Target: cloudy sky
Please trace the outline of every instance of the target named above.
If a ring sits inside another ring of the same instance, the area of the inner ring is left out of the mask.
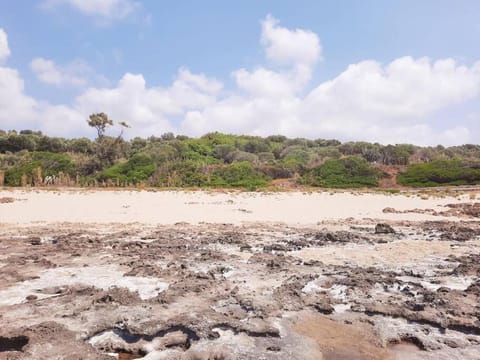
[[[37,129],[51,135],[67,136],[95,136],[85,123],[89,114],[104,111],[115,120],[128,122],[132,127],[128,132],[128,137],[158,135],[168,131],[194,136],[214,131],[260,135],[282,134],[297,137],[377,141],[383,143],[445,144],[480,143],[480,2],[476,0],[393,0],[389,1],[247,0],[238,1],[212,0],[182,0],[171,2],[148,0],[0,0],[0,129]]]

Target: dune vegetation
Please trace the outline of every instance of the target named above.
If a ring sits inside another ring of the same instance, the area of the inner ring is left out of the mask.
[[[288,138],[279,134],[265,137],[209,133],[197,138],[167,133],[157,136],[125,140],[122,132],[117,136],[108,136],[107,131],[115,125],[104,113],[91,115],[88,124],[97,131],[96,139],[52,137],[33,130],[13,131],[0,131],[0,183],[6,186],[44,185],[49,184],[76,186],[130,186],[175,187],[239,187],[251,190],[268,186],[273,180],[288,179],[289,184],[329,188],[349,188],[387,186],[429,187],[434,186],[476,184],[480,182],[480,145],[422,147],[408,144],[385,145],[365,142],[343,142],[333,139],[320,139]],[[120,123],[123,128],[129,127],[124,123]]]

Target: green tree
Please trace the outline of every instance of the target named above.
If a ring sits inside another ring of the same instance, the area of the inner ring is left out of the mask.
[[[109,119],[108,115],[102,112],[102,113],[93,114],[89,116],[89,120],[87,120],[88,125],[96,129],[98,138],[102,138],[104,136],[107,126],[112,126],[113,124],[113,120]]]

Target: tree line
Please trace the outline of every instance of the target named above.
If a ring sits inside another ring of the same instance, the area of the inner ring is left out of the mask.
[[[143,186],[166,187],[240,187],[251,189],[264,187],[277,179],[289,179],[294,184],[327,187],[368,187],[377,186],[392,175],[392,169],[399,173],[395,179],[399,184],[409,186],[426,186],[472,184],[480,182],[480,145],[422,147],[409,144],[385,145],[361,141],[343,142],[333,139],[322,139],[288,138],[279,134],[265,137],[227,134],[212,132],[196,138],[170,133],[144,138],[136,137],[130,140],[124,140],[123,133],[129,126],[124,122],[115,122],[103,113],[90,115],[86,124],[96,131],[96,139],[51,137],[34,130],[10,131],[0,130],[0,182],[7,186],[45,185],[45,177],[54,178],[57,185],[83,186]],[[107,135],[116,131],[116,136]]]

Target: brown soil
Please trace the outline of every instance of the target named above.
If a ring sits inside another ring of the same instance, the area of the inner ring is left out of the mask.
[[[361,323],[351,324],[346,324],[334,321],[324,316],[308,314],[304,316],[295,324],[294,328],[302,335],[312,338],[317,342],[321,349],[325,360],[384,360],[390,357],[389,351],[375,343],[375,337],[371,330],[370,326]]]

